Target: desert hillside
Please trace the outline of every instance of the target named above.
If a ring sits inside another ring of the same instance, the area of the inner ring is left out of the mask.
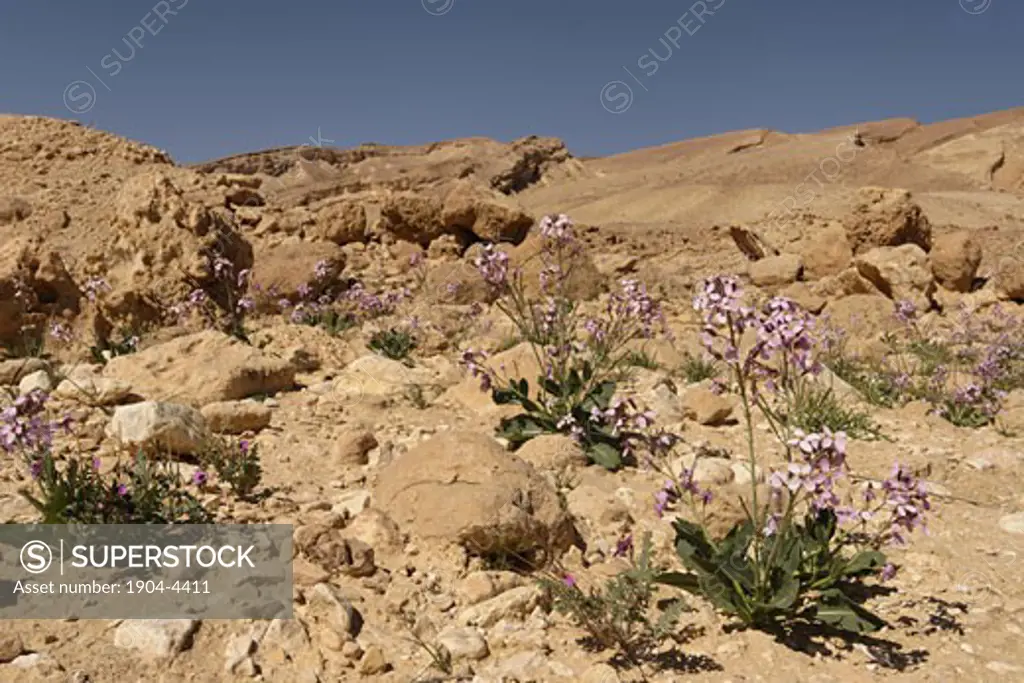
[[[801,134],[759,128],[583,160],[557,138],[465,138],[412,147],[276,148],[183,166],[152,146],[62,120],[0,114],[0,517],[4,521],[279,523],[294,526],[294,619],[7,620],[0,635],[0,681],[585,681],[1024,681],[1024,590],[1020,585],[1024,527],[1024,108],[930,124],[899,118]],[[747,629],[701,582],[702,596],[645,583],[648,601],[625,617],[592,591],[635,570],[645,536],[659,572],[693,572],[677,517],[719,537],[759,509],[755,545],[781,533],[782,509],[839,509],[881,495],[872,525],[889,515],[907,538],[854,578],[858,607],[828,622],[822,589],[790,566],[773,574],[772,618]],[[681,596],[674,623],[641,646],[646,618]],[[597,367],[607,372],[592,394],[578,395]],[[819,473],[822,452],[844,477]],[[44,513],[24,493],[58,504]],[[155,470],[138,476],[140,452]],[[637,628],[623,635],[600,619]],[[184,517],[169,499],[192,505]]]

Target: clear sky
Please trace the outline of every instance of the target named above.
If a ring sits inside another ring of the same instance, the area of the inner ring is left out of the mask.
[[[578,156],[601,155],[734,129],[764,127],[796,132],[894,116],[910,116],[926,122],[1024,105],[1024,0],[626,0],[65,0],[5,0],[0,7],[0,112],[71,118],[163,148],[183,163],[275,146],[307,144],[319,134],[324,144],[345,147],[367,142],[410,144],[478,134],[505,140],[529,134],[561,136]]]

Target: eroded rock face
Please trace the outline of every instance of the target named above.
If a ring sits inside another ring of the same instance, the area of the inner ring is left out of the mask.
[[[116,357],[108,363],[103,372],[104,377],[120,380],[130,385],[134,392],[148,399],[173,401],[199,407],[215,402],[241,399],[257,394],[271,394],[291,388],[294,384],[295,370],[286,360],[265,354],[259,350],[220,332],[207,330],[151,347],[138,353]]]
[[[450,234],[456,234],[460,231],[471,233],[478,239],[493,243],[506,242],[517,244],[523,240],[534,221],[532,217],[522,209],[514,199],[488,188],[475,185],[468,181],[459,181],[444,199],[441,218]]]
[[[859,200],[852,215],[846,219],[847,236],[855,254],[859,254],[876,247],[892,247],[913,243],[925,251],[930,250],[932,243],[932,231],[930,223],[917,204],[912,201],[911,193],[904,190],[877,188],[863,188],[859,194]]]
[[[272,300],[276,301],[282,298],[295,302],[303,296],[300,290],[307,288],[306,298],[315,298],[336,285],[345,265],[345,254],[335,243],[323,241],[307,241],[290,238],[277,243],[263,243],[255,249],[255,265],[252,272],[252,283],[263,292],[273,293]]]
[[[443,203],[438,197],[408,193],[396,193],[387,196],[381,205],[378,229],[392,234],[397,238],[416,243],[426,247],[434,240],[449,232],[443,217]]]
[[[400,526],[421,538],[460,544],[476,555],[517,554],[528,557],[538,552],[556,553],[567,548],[572,538],[572,523],[553,488],[530,465],[503,449],[492,437],[474,432],[448,432],[422,443],[398,458],[382,471],[374,491],[375,505],[388,511]]]

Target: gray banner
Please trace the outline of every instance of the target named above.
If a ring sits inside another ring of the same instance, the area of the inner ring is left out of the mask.
[[[0,619],[130,618],[265,619],[292,618],[292,525],[19,525],[0,525]]]

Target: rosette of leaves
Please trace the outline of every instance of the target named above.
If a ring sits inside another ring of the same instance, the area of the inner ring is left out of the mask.
[[[675,520],[676,552],[689,572],[662,573],[658,582],[678,587],[707,599],[720,611],[738,619],[747,626],[773,632],[800,621],[819,624],[838,630],[858,634],[876,631],[887,623],[863,606],[859,587],[866,577],[877,575],[886,562],[884,554],[877,550],[863,550],[850,554],[837,538],[837,518],[830,509],[807,514],[802,523],[790,524],[764,539],[758,551],[754,547],[754,527],[749,519],[739,523],[720,541],[709,540],[704,527],[682,519]]]
[[[586,389],[593,378],[590,363],[584,363],[582,373],[573,368],[563,383],[547,377],[538,377],[539,400],[530,399],[530,383],[524,378],[508,380],[506,386],[493,388],[492,397],[496,404],[517,404],[524,409],[523,413],[502,420],[497,430],[497,435],[509,441],[513,449],[542,434],[570,432],[583,449],[590,461],[610,470],[618,470],[623,464],[623,449],[628,433],[613,433],[610,427],[591,419],[595,410],[602,413],[608,410],[616,389],[615,381],[605,381]]]

